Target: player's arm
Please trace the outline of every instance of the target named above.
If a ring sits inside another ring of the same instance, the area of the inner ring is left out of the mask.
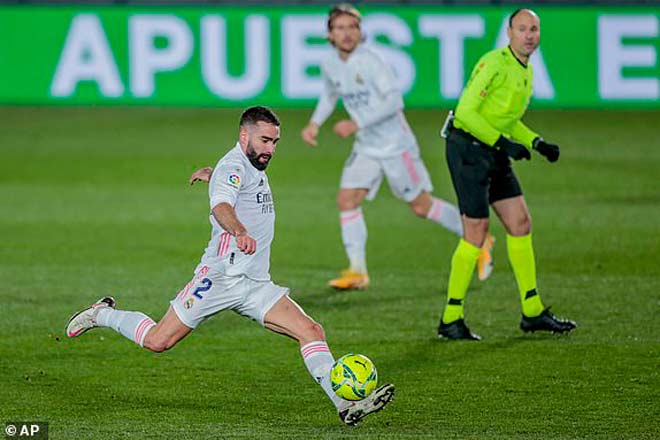
[[[390,66],[385,63],[381,58],[374,56],[368,62],[369,81],[373,82],[373,86],[380,99],[376,106],[372,106],[367,113],[355,115],[356,120],[347,120],[339,121],[334,127],[335,133],[341,137],[347,137],[362,129],[369,127],[393,116],[402,111],[404,107],[403,97],[396,83],[396,79]]]
[[[359,130],[378,123],[394,115],[403,110],[404,106],[403,100],[399,91],[392,91],[383,97],[383,100],[379,106],[360,118],[356,121],[347,119],[337,122],[333,128],[334,132],[339,136],[345,138],[355,133]]]
[[[227,202],[223,202],[213,207],[212,212],[213,216],[221,227],[235,237],[238,249],[249,256],[256,251],[256,241],[248,234],[247,230],[237,217],[233,206]]]
[[[310,145],[315,146],[317,145],[317,139],[319,128],[333,112],[338,99],[338,94],[327,74],[322,70],[322,74],[323,88],[315,109],[311,118],[306,127],[302,130],[301,135],[303,140]]]
[[[234,207],[238,199],[239,192],[245,176],[245,170],[240,164],[224,163],[217,167],[214,173],[217,173],[211,184],[210,191],[210,201],[211,211],[214,218],[221,227],[235,237],[238,249],[249,255],[254,253],[256,249],[256,242],[249,234],[247,230],[237,217]]]
[[[202,182],[207,183],[210,181],[213,171],[213,167],[205,167],[197,170],[193,172],[189,179],[190,186],[199,181]]]
[[[471,77],[462,93],[461,97],[457,106],[455,118],[463,126],[474,136],[487,145],[494,146],[502,134],[495,128],[481,115],[479,111],[499,76],[498,65],[495,61],[484,57],[477,64],[472,73]]]
[[[382,96],[383,100],[379,106],[372,111],[365,115],[357,121],[356,120],[358,129],[362,129],[378,123],[397,114],[399,112],[403,110],[404,106],[403,98],[398,90],[393,90]]]

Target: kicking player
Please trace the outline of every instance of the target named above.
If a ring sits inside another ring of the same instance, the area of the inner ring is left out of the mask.
[[[301,133],[303,140],[316,147],[319,128],[334,110],[337,101],[340,96],[351,119],[339,121],[334,127],[334,132],[341,137],[356,136],[352,152],[344,165],[337,202],[340,213],[341,234],[350,267],[338,278],[330,281],[329,285],[339,290],[368,288],[369,282],[366,259],[367,230],[361,207],[363,199],[372,200],[376,195],[382,181],[385,176],[395,196],[409,204],[414,214],[437,223],[460,237],[463,233],[460,214],[456,206],[431,195],[432,185],[426,168],[421,159],[416,139],[403,114],[404,103],[393,74],[388,65],[370,49],[361,44],[360,14],[351,4],[341,4],[332,8],[327,20],[328,38],[336,50],[321,66],[324,88],[310,121]],[[479,259],[479,280],[485,280],[492,271],[491,250],[495,239],[489,235],[483,246]]]
[[[306,368],[334,404],[342,421],[348,425],[354,425],[366,416],[383,408],[393,397],[395,387],[389,383],[380,387],[364,400],[352,402],[341,399],[332,390],[330,372],[334,359],[327,345],[323,328],[303,311],[301,307],[288,296],[289,289],[272,283],[269,272],[270,246],[274,236],[275,215],[273,198],[265,171],[280,139],[280,122],[272,111],[264,107],[251,107],[244,111],[240,120],[239,140],[234,148],[221,158],[212,174],[209,190],[212,232],[210,241],[192,279],[171,302],[165,315],[158,324],[141,312],[116,310],[113,297],[104,297],[89,307],[75,314],[69,321],[66,328],[67,337],[74,338],[95,327],[109,327],[142,347],[155,352],[162,352],[171,348],[209,317],[221,311],[229,309],[258,322],[271,331],[285,335],[298,341]],[[209,170],[205,169],[192,174],[191,183],[197,180],[209,181]]]

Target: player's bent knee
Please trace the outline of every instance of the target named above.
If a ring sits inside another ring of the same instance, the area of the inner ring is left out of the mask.
[[[325,333],[323,327],[318,323],[312,320],[310,321],[304,330],[303,338],[303,342],[320,341],[325,341]]]
[[[337,195],[336,202],[338,207],[340,211],[348,211],[353,210],[359,208],[361,204],[364,197],[360,190],[346,189],[340,189]]]
[[[153,338],[146,338],[143,344],[144,348],[146,348],[153,352],[157,353],[161,353],[168,350],[173,347],[176,343],[176,341],[172,339],[167,339],[155,337]]]
[[[312,330],[318,340],[325,340],[325,333],[323,327],[318,323],[314,322],[312,326]]]
[[[412,210],[415,215],[421,218],[426,218],[428,215],[429,211],[428,207],[418,204],[412,204],[410,205]]]
[[[356,209],[359,205],[353,198],[346,196],[340,194],[340,195],[337,196],[337,201],[336,199],[338,209],[341,211],[348,211]]]
[[[431,210],[433,206],[433,200],[430,194],[426,191],[422,191],[416,198],[409,202],[409,206],[415,215],[421,218],[426,218]]]

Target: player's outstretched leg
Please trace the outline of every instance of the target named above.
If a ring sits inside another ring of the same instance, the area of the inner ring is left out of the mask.
[[[171,307],[161,321],[157,324],[149,317],[142,312],[132,311],[115,310],[115,300],[111,297],[105,297],[88,307],[78,312],[71,317],[66,328],[66,335],[71,338],[77,337],[89,330],[98,327],[108,327],[140,346],[155,352],[161,352],[170,348],[189,333],[192,329],[182,324]]]
[[[427,192],[423,192],[410,203],[411,208],[416,215],[420,217],[424,217],[442,226],[459,237],[463,235],[463,230],[460,212],[456,206],[446,201],[433,196]]]
[[[334,358],[326,342],[323,328],[303,311],[301,307],[287,296],[283,296],[266,314],[264,318],[264,326],[273,331],[291,337],[299,342],[304,363],[309,373],[320,386],[334,405],[338,412],[341,420],[348,425],[354,425],[368,415],[380,410],[391,401],[395,388],[391,385],[383,385],[362,401],[353,402],[342,399],[333,390],[330,378],[331,370],[334,363]]]
[[[79,336],[92,328],[101,327],[109,327],[142,347],[147,333],[157,324],[150,317],[140,312],[115,310],[115,300],[111,297],[104,297],[89,307],[80,311],[72,316],[67,324],[66,331],[67,336],[71,338]]]

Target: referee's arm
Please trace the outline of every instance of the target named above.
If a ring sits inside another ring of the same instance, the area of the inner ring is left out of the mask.
[[[502,133],[495,128],[481,115],[480,110],[483,105],[489,89],[493,84],[499,74],[496,63],[480,60],[473,72],[471,77],[460,98],[456,110],[455,118],[459,123],[457,128],[463,128],[478,139],[488,145],[493,146]]]
[[[510,134],[513,139],[521,143],[530,149],[532,148],[532,145],[535,138],[540,137],[537,133],[534,132],[521,122],[521,121],[517,121],[514,125],[512,129]]]

